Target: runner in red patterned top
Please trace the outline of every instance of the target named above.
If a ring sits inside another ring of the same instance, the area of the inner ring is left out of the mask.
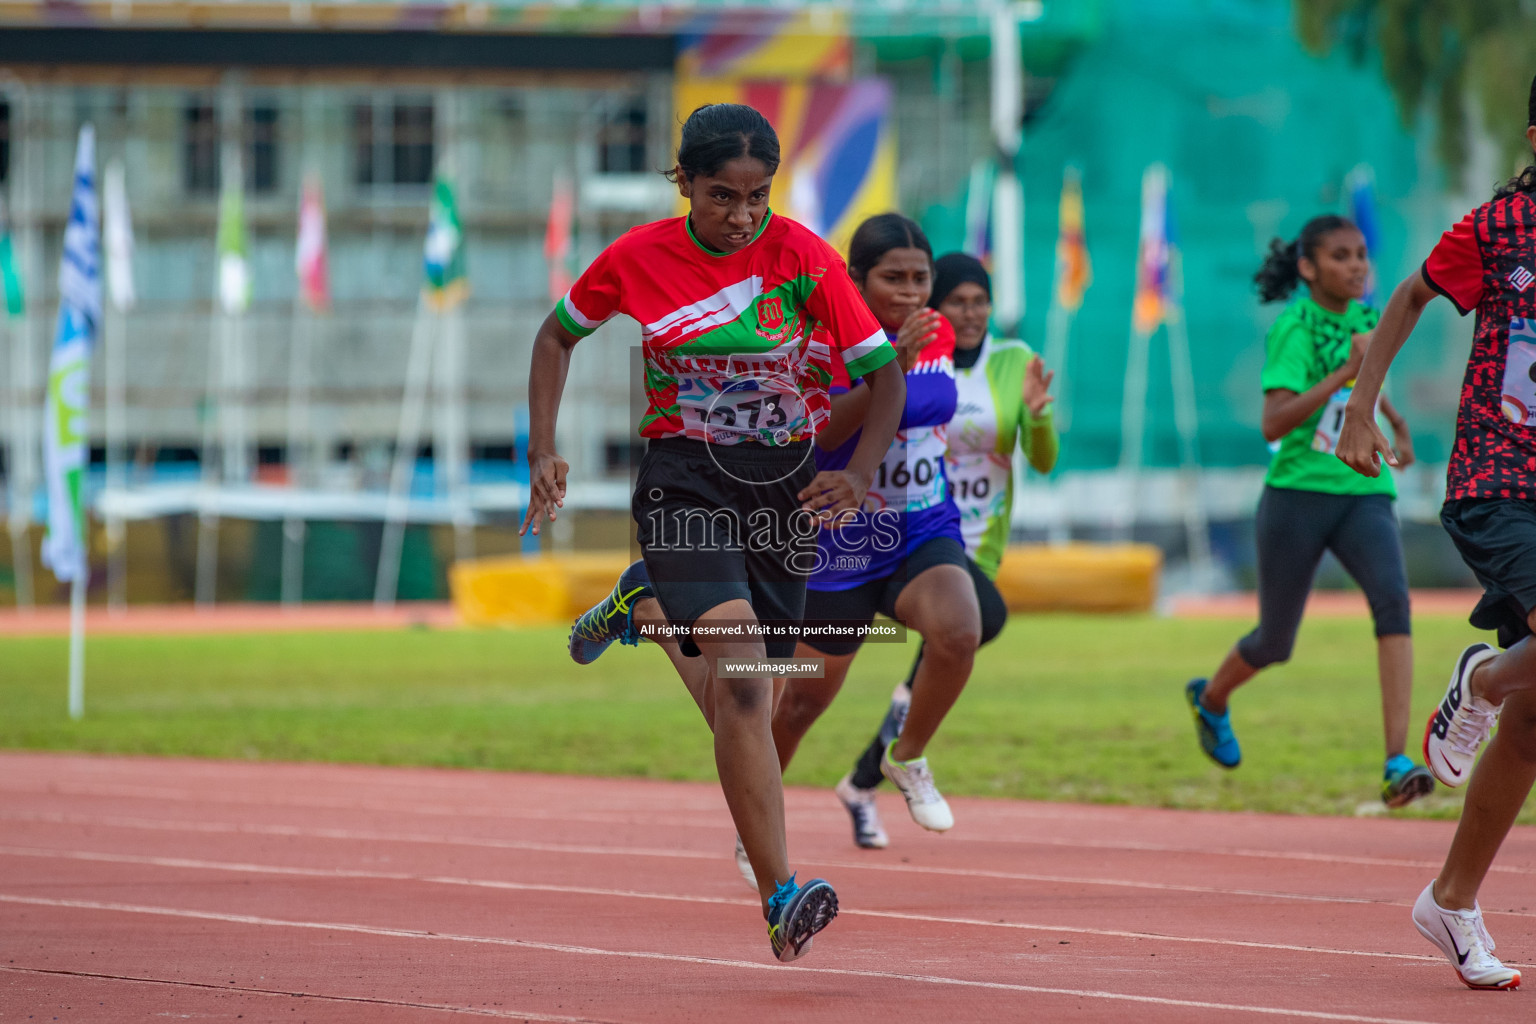
[[[1397,288],[1382,315],[1348,403],[1336,453],[1348,466],[1370,477],[1381,473],[1381,458],[1396,462],[1371,413],[1387,370],[1427,305],[1437,294],[1447,296],[1463,315],[1476,310],[1473,343],[1462,388],[1442,522],[1485,591],[1470,618],[1475,627],[1496,630],[1502,653],[1485,643],[1471,644],[1458,658],[1445,696],[1426,726],[1425,761],[1441,782],[1453,788],[1471,782],[1455,838],[1440,875],[1420,893],[1412,914],[1416,928],[1442,950],[1463,982],[1473,988],[1515,988],[1521,973],[1497,960],[1476,899],[1482,880],[1536,780],[1536,547],[1536,162],[1444,235],[1420,270]],[[1526,139],[1536,151],[1536,82],[1532,80]],[[1473,775],[1474,760],[1501,715],[1504,722]]]
[[[761,898],[773,955],[782,962],[797,959],[837,913],[837,896],[822,878],[798,882],[788,863],[781,776],[770,727],[778,668],[764,659],[792,655],[819,530],[842,510],[860,507],[901,418],[906,386],[894,350],[856,292],[837,253],[806,229],[771,212],[767,203],[780,156],[777,136],[762,114],[743,105],[715,104],[696,109],[684,125],[673,177],[689,206],[689,215],[636,228],[609,246],[582,275],[537,332],[529,381],[531,498],[522,529],[535,531],[563,505],[567,467],[554,448],[556,413],[575,344],[618,313],[641,323],[648,409],[639,424],[648,447],[639,467],[632,507],[642,559],[625,571],[610,598],[582,617],[571,634],[571,654],[580,664],[592,661],[614,640],[633,635],[638,613],[678,642],[663,643],[712,730],[720,782]],[[844,468],[816,473],[811,450],[814,436],[827,420],[831,347],[871,389],[864,439]],[[830,351],[820,352],[810,339],[819,326]]]
[[[884,331],[868,312],[834,249],[799,223],[766,211],[756,236],[734,253],[713,252],[698,240],[687,216],[633,228],[601,253],[555,309],[560,323],[572,336],[584,337],[622,311],[641,324],[649,405],[638,431],[647,438],[684,436],[722,445],[750,440],[777,445],[812,437],[826,424],[828,411],[826,359],[812,360],[812,332],[819,323],[827,328],[817,335],[830,340],[855,378],[891,358]]]
[[[1536,251],[1536,198],[1518,191],[1475,209],[1445,234],[1422,265],[1422,278],[1430,288],[1451,300],[1461,314],[1477,311],[1472,348],[1460,396],[1456,438],[1447,479],[1447,499],[1490,498],[1536,499],[1536,376],[1536,292],[1532,253]]]

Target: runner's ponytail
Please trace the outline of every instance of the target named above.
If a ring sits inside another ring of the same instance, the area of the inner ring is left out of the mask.
[[[1495,191],[1493,199],[1498,200],[1521,194],[1536,194],[1536,164],[1530,164],[1521,173],[1510,179]],[[1528,103],[1528,127],[1536,127],[1536,77],[1533,77]]]
[[[1313,258],[1318,246],[1326,235],[1341,228],[1356,226],[1351,221],[1336,215],[1322,215],[1307,222],[1296,239],[1288,243],[1279,238],[1271,239],[1268,254],[1253,278],[1262,304],[1288,298],[1303,281],[1298,264],[1301,258]]]

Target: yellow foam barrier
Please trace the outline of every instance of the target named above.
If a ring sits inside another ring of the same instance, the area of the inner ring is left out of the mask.
[[[621,550],[559,556],[505,556],[457,562],[450,568],[450,588],[455,609],[466,624],[524,626],[567,624],[609,594],[617,577],[632,558],[629,552]],[[996,582],[1011,612],[1066,611],[1111,612],[1151,610],[1156,599],[1162,560],[1159,548],[1143,544],[1110,545],[1075,543],[1063,545],[1013,545],[1007,550]]]
[[[1157,596],[1162,557],[1160,549],[1148,544],[1105,544],[1071,543],[1060,545],[1013,545],[1006,550],[996,582],[1011,612],[1066,611],[1115,612],[1152,610]]]
[[[618,575],[631,560],[627,551],[616,551],[577,555],[525,557],[511,556],[476,559],[453,563],[449,572],[450,591],[454,607],[465,624],[528,626],[568,623],[610,592]]]

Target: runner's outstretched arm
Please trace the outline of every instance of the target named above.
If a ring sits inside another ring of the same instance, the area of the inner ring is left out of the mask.
[[[869,393],[869,402],[862,433],[845,469],[820,472],[798,496],[805,510],[818,513],[825,522],[833,523],[837,513],[860,508],[879,464],[886,453],[899,426],[906,399],[906,385],[904,372],[898,360],[892,359],[864,376],[863,380]]]
[[[1437,294],[1424,280],[1420,273],[1414,273],[1395,289],[1379,321],[1345,410],[1345,419],[1336,448],[1337,456],[1358,473],[1372,477],[1380,476],[1382,454],[1390,465],[1397,466],[1398,460],[1390,444],[1375,422],[1376,401],[1390,365],[1416,325],[1425,307]]]
[[[518,535],[539,534],[542,520],[556,520],[556,509],[563,506],[569,464],[555,452],[555,431],[558,410],[570,363],[571,349],[579,339],[561,324],[552,310],[539,329],[534,342],[528,386],[530,417],[528,452],[530,475],[530,495],[528,507]]]

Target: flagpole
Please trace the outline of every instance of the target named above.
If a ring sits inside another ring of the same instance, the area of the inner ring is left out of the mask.
[[[1205,512],[1198,438],[1198,411],[1193,378],[1192,360],[1183,304],[1182,255],[1176,246],[1169,253],[1169,304],[1166,325],[1169,348],[1176,430],[1180,436],[1182,493],[1188,551],[1194,589],[1203,592],[1209,590],[1214,582],[1207,516]]]
[[[44,560],[59,581],[71,583],[71,601],[67,708],[72,719],[83,717],[85,604],[89,575],[84,477],[89,463],[89,362],[102,317],[100,220],[95,181],[95,141],[93,125],[87,123],[80,128],[75,160],[69,217],[65,228],[59,278],[58,330],[51,353],[45,404],[45,452],[48,505],[48,531],[43,550]]]
[[[71,584],[69,657],[68,678],[68,711],[71,719],[80,720],[84,713],[84,654],[86,591],[86,570],[78,571]]]
[[[1128,354],[1121,415],[1122,432],[1119,472],[1125,492],[1115,513],[1116,536],[1122,540],[1130,540],[1140,499],[1140,476],[1144,435],[1145,409],[1148,385],[1148,367],[1151,333],[1133,326]]]
[[[216,482],[217,445],[222,402],[219,386],[223,346],[218,342],[221,313],[216,312],[214,326],[215,333],[214,344],[210,345],[202,415],[203,419],[200,458],[200,483],[198,497],[198,534],[196,560],[195,603],[199,608],[213,605],[216,590],[218,519],[217,503],[213,492]]]
[[[126,334],[123,313],[111,308],[104,316],[104,339],[106,370],[106,485],[109,492],[120,494],[126,488],[125,445],[126,426],[125,421]],[[109,512],[104,516],[108,554],[108,604],[110,615],[121,615],[126,606],[126,565],[125,522],[120,514]]]
[[[474,556],[472,519],[467,499],[467,435],[464,369],[464,314],[462,305],[457,305],[442,316],[441,357],[437,365],[443,391],[440,405],[442,430],[440,459],[445,472],[444,483],[455,535],[455,560],[464,561]]]
[[[132,235],[127,206],[125,173],[121,158],[114,158],[107,166],[104,179],[103,202],[107,280],[110,301],[105,304],[103,326],[106,368],[106,455],[108,492],[119,494],[126,489],[127,436],[126,423],[127,330],[126,313],[136,302],[131,269]],[[120,514],[109,512],[105,517],[108,552],[108,605],[110,614],[121,615],[126,605],[126,523]]]
[[[1023,268],[1023,231],[1024,197],[1017,169],[1022,142],[1022,102],[1024,82],[1017,13],[1009,0],[993,0],[991,16],[991,125],[999,168],[994,184],[994,317],[1003,336],[1018,337],[1024,312]]]
[[[382,609],[392,607],[398,597],[398,581],[417,449],[419,445],[431,371],[434,343],[440,316],[430,309],[424,295],[419,298],[410,347],[401,412],[388,494],[386,498],[384,523],[376,581],[375,606]]]
[[[305,454],[304,438],[309,424],[309,383],[314,317],[305,310],[301,293],[294,302],[294,326],[290,356],[290,388],[288,418],[287,456],[291,496],[307,485],[309,460]],[[281,603],[286,607],[296,607],[302,603],[303,559],[307,521],[291,507],[283,526],[283,550],[281,572]]]

